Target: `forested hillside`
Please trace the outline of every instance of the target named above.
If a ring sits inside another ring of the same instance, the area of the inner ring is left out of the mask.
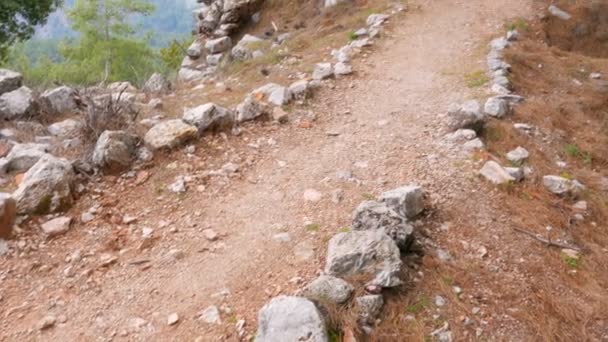
[[[191,11],[196,5],[196,0],[152,0],[148,1],[155,6],[155,10],[150,16],[142,18],[134,18],[133,21],[139,25],[142,33],[153,32],[151,43],[154,47],[162,47],[176,37],[181,37],[191,31],[192,25],[192,20]],[[32,41],[38,42],[48,40],[59,40],[68,37],[73,37],[76,33],[71,29],[69,20],[67,17],[66,11],[74,7],[76,0],[64,0],[64,6],[50,15],[45,25],[37,29],[35,37]]]

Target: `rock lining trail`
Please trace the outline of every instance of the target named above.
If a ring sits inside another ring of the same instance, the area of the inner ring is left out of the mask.
[[[93,229],[73,227],[71,236],[51,242],[27,259],[5,261],[2,288],[2,339],[11,340],[194,340],[211,341],[223,336],[228,340],[238,340],[235,330],[198,320],[199,313],[213,304],[220,309],[222,322],[232,325],[245,318],[247,333],[254,333],[257,312],[271,296],[289,294],[313,279],[324,263],[327,238],[350,223],[352,210],[367,196],[412,183],[424,186],[433,211],[443,212],[454,206],[471,211],[471,217],[454,219],[483,227],[500,215],[489,203],[489,198],[470,178],[470,157],[444,141],[446,111],[451,103],[460,103],[476,95],[463,84],[462,75],[475,70],[485,70],[484,48],[491,36],[502,32],[505,19],[531,14],[531,0],[461,1],[434,0],[416,2],[404,19],[390,23],[389,37],[377,42],[371,57],[353,62],[358,75],[336,82],[336,89],[323,88],[316,96],[310,108],[318,117],[309,130],[292,125],[282,128],[246,126],[242,137],[226,137],[224,152],[216,154],[216,166],[235,156],[253,156],[254,162],[237,177],[224,181],[224,185],[211,184],[202,192],[190,188],[183,198],[175,194],[164,194],[160,200],[154,188],[157,180],[169,185],[189,161],[179,150],[178,169],[168,169],[163,165],[150,171],[152,175],[146,186],[126,190],[115,184],[104,190],[116,191],[116,208],[139,217],[132,230],[151,226],[157,236],[153,248],[143,253],[132,240],[123,253],[114,253],[115,259],[91,248],[91,240],[99,244],[103,236]],[[79,249],[84,259],[92,260],[85,268],[75,265],[69,272],[64,258]],[[37,330],[37,323],[48,320],[49,315],[68,318],[64,324],[58,321],[53,329]],[[496,243],[486,231],[478,239],[488,247]],[[210,242],[201,231],[211,229],[220,236]],[[331,196],[339,190],[342,201],[334,203]],[[179,314],[179,321],[168,325],[167,318]],[[336,175],[352,172],[352,182]],[[504,330],[517,330],[516,323],[510,321]],[[309,190],[320,192],[320,196],[303,196]],[[197,153],[204,154],[207,147],[199,143]],[[457,231],[436,239],[453,239]],[[50,266],[41,271],[44,260],[52,260]],[[253,142],[262,146],[256,150],[246,145]],[[507,223],[495,222],[497,230]],[[499,329],[488,334],[499,337]],[[142,259],[149,267],[139,267]],[[455,167],[457,160],[465,166]],[[71,271],[77,276],[65,277]]]

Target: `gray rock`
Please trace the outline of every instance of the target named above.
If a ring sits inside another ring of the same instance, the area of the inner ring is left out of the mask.
[[[183,120],[188,123],[197,127],[200,135],[201,134],[206,131],[216,130],[217,131],[230,129],[234,125],[235,117],[234,113],[227,109],[212,103],[208,103],[197,107],[186,109],[183,116]]]
[[[5,158],[0,159],[0,174],[12,172],[23,172],[28,170],[44,156],[49,152],[50,148],[49,144],[43,144],[29,143],[27,144],[15,144]]]
[[[317,63],[315,67],[313,72],[312,77],[315,80],[321,80],[329,78],[333,76],[334,75],[334,71],[332,66],[331,63]]]
[[[221,324],[221,321],[219,309],[215,306],[209,306],[201,312],[199,314],[199,320],[209,324]]]
[[[525,176],[525,173],[523,168],[517,167],[504,167],[505,171],[515,179],[515,181],[519,182],[523,180]]]
[[[84,125],[81,121],[79,121],[72,119],[66,119],[66,120],[52,124],[47,128],[50,134],[57,137],[62,139],[75,138],[81,135]]]
[[[325,269],[325,273],[336,276],[344,276],[360,274],[370,274],[376,277],[372,282],[383,287],[393,287],[402,284],[398,276],[401,265],[399,248],[393,240],[381,230],[367,230],[365,231],[354,231],[346,233],[340,233],[334,236],[329,242],[327,258]]]
[[[226,36],[225,37],[221,37],[216,39],[209,40],[205,43],[205,47],[209,52],[211,54],[221,53],[226,51],[230,49],[232,46],[232,41],[230,37]]]
[[[287,104],[292,100],[292,96],[287,88],[273,83],[270,83],[265,85],[254,90],[252,93],[253,97],[260,98],[255,95],[262,95],[264,99],[268,102],[277,106],[282,106]]]
[[[137,92],[137,88],[127,81],[121,81],[117,82],[114,82],[107,85],[107,89],[112,91],[114,93],[135,93]]]
[[[520,146],[517,147],[517,148],[507,153],[506,158],[510,161],[517,164],[520,164],[525,161],[529,158],[529,152],[524,148]]]
[[[450,107],[448,111],[448,127],[454,130],[465,128],[472,129],[477,131],[483,123],[483,115],[479,103],[474,100],[470,100],[461,105],[453,104]]]
[[[66,233],[70,228],[72,221],[71,217],[58,217],[42,224],[41,228],[45,235],[50,238],[58,236]]]
[[[513,41],[517,41],[519,37],[519,34],[517,30],[511,30],[507,32],[506,37],[507,41],[511,42]]]
[[[395,211],[401,215],[410,219],[415,217],[424,210],[424,193],[421,187],[416,185],[409,185],[385,192],[379,196],[379,200],[387,204],[389,208]]]
[[[207,55],[206,60],[208,65],[215,66],[219,65],[223,56],[223,54],[221,53],[217,53],[215,54],[211,54]]]
[[[191,68],[181,67],[178,73],[178,79],[183,82],[189,82],[198,81],[204,79],[209,76],[208,72],[192,69]]]
[[[556,6],[554,5],[550,5],[548,9],[549,13],[554,16],[560,19],[565,20],[570,20],[572,16],[568,13],[562,10]]]
[[[478,138],[465,142],[462,146],[462,147],[465,151],[470,152],[483,149],[485,148],[485,146],[482,140]]]
[[[158,73],[154,73],[143,86],[143,90],[147,92],[156,93],[164,93],[168,92],[171,88],[171,84],[163,75]]]
[[[25,173],[23,180],[12,196],[16,201],[19,214],[46,214],[68,209],[73,204],[72,192],[75,176],[71,163],[67,160],[54,157],[50,155],[45,155],[36,164]]]
[[[302,295],[312,300],[327,301],[338,304],[345,303],[351,296],[354,290],[354,288],[348,283],[342,279],[326,275],[321,275],[304,288]]]
[[[510,175],[504,168],[497,163],[493,161],[488,161],[479,172],[479,174],[486,178],[489,181],[495,184],[502,184],[515,181],[515,178]]]
[[[309,86],[309,82],[306,80],[302,80],[292,83],[288,88],[288,90],[292,97],[296,99],[301,100],[305,99],[310,96],[311,90]]]
[[[236,111],[237,115],[236,118],[238,123],[242,122],[252,120],[265,115],[269,115],[271,111],[269,106],[265,103],[257,100],[254,96],[248,95],[243,102],[238,105]]]
[[[11,92],[21,87],[23,80],[23,76],[19,73],[10,70],[4,69],[0,69],[0,95],[6,93]]]
[[[498,97],[490,97],[486,102],[484,108],[484,112],[488,115],[498,118],[502,118],[509,113],[510,109],[509,103],[505,100]]]
[[[474,139],[478,136],[477,135],[475,131],[470,129],[459,129],[454,132],[450,133],[445,137],[447,141],[454,143],[463,143]]]
[[[112,172],[119,172],[129,168],[136,155],[137,137],[129,134],[123,131],[104,131],[99,138],[96,144],[92,158],[93,163],[105,171]]]
[[[355,299],[357,310],[358,310],[360,323],[367,324],[373,324],[380,314],[381,313],[384,302],[382,295],[368,295],[359,297]]]
[[[372,14],[370,15],[369,15],[366,21],[366,24],[371,27],[379,26],[383,24],[390,16],[385,14]]]
[[[413,226],[408,223],[406,217],[400,214],[384,202],[366,201],[360,204],[353,213],[353,230],[357,231],[370,230],[380,230],[392,238],[400,249],[405,250],[409,247],[413,230]]]
[[[496,51],[501,51],[508,47],[509,45],[509,43],[506,38],[501,38],[503,37],[494,39],[490,42],[490,46],[491,50]]]
[[[324,7],[329,8],[329,7],[333,7],[340,3],[344,2],[346,0],[324,0]]]
[[[563,177],[552,175],[548,175],[543,177],[543,184],[546,189],[552,193],[558,195],[570,195],[575,196],[580,194],[585,188],[585,186],[576,180],[571,180]]]
[[[16,201],[7,193],[0,193],[0,239],[6,239],[11,237],[12,231],[13,226],[15,222],[17,212],[16,211]]]
[[[182,120],[176,119],[161,122],[152,127],[146,134],[144,138],[145,143],[154,150],[166,148],[174,148],[194,138],[198,135],[198,129],[194,126],[184,123]]]
[[[253,58],[252,54],[255,49],[255,45],[256,45],[264,40],[257,37],[247,34],[237,43],[237,45],[233,47],[231,51],[232,57],[236,60],[245,60]]]
[[[509,79],[505,76],[494,76],[492,81],[494,85],[497,85],[509,91],[513,90],[512,89],[512,85]]]
[[[280,296],[273,299],[260,310],[258,317],[258,323],[257,334],[255,338],[255,342],[297,341],[318,342],[327,342],[328,340],[324,319],[319,311],[312,302],[305,298],[297,297]]]
[[[201,57],[202,53],[203,47],[202,43],[198,41],[194,41],[189,47],[186,52],[189,57],[193,59],[197,59]]]
[[[352,66],[343,62],[339,62],[335,64],[334,69],[334,74],[339,76],[343,76],[352,74],[353,70],[352,71]]]
[[[33,92],[28,88],[22,85],[22,87],[0,95],[0,119],[9,120],[26,117],[32,111],[34,103],[33,96]]]
[[[345,46],[344,46],[338,50],[334,50],[332,51],[332,55],[338,62],[347,63],[351,61],[351,56],[353,52],[353,48],[351,46],[347,45]]]
[[[76,92],[72,87],[62,86],[51,90],[48,90],[43,93],[40,98],[44,106],[45,110],[52,114],[63,114],[76,112],[78,110],[78,106],[76,100]]]

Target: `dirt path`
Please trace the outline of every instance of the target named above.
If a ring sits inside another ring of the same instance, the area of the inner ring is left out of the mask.
[[[327,238],[349,223],[351,210],[366,197],[409,182],[421,183],[429,193],[434,210],[441,213],[454,206],[472,209],[471,217],[453,221],[480,227],[500,216],[486,203],[487,197],[461,168],[454,167],[454,160],[468,160],[440,143],[443,133],[442,116],[451,102],[458,102],[474,95],[463,83],[463,74],[485,69],[484,49],[490,35],[502,32],[505,19],[531,14],[531,0],[477,0],[457,1],[417,1],[403,21],[391,22],[391,36],[377,45],[373,54],[355,67],[359,75],[336,83],[336,89],[323,89],[310,108],[318,118],[311,129],[254,125],[246,127],[242,137],[228,137],[221,150],[212,143],[199,144],[196,155],[201,156],[213,150],[213,158],[189,158],[178,152],[177,169],[157,168],[144,186],[116,185],[100,189],[109,197],[119,197],[115,211],[140,216],[136,224],[118,230],[116,226],[100,222],[74,229],[70,236],[36,247],[20,260],[9,260],[2,265],[2,334],[3,340],[110,340],[190,340],[203,335],[203,341],[235,338],[233,326],[237,319],[246,318],[248,332],[255,331],[255,313],[272,294],[289,293],[299,287],[297,276],[308,281],[322,268]],[[242,165],[241,176],[230,178],[212,177],[203,193],[192,186],[184,196],[158,192],[158,187],[172,182],[175,175],[193,174],[202,163],[207,170],[229,161],[235,161]],[[232,311],[221,315],[227,326],[210,326],[194,319],[204,307],[224,304]],[[107,268],[97,268],[106,240],[113,234],[119,237],[118,262]],[[152,227],[157,238],[151,248],[140,252],[137,237],[143,227]],[[48,314],[67,317],[67,322],[40,333],[35,325]],[[84,259],[67,272],[65,258],[79,248]],[[200,231],[209,227],[221,235],[219,241],[208,242]],[[304,200],[304,192],[311,188],[323,195],[318,202]],[[167,315],[176,312],[181,317],[178,326],[167,326]],[[336,175],[340,171],[349,171],[357,181],[340,180]],[[291,241],[277,242],[272,236],[287,231]],[[343,191],[343,202],[333,203],[332,192]],[[479,239],[490,248],[492,237],[480,235]],[[442,239],[459,239],[457,231]],[[166,255],[177,248],[178,259]],[[224,289],[231,291],[227,296],[216,295]]]

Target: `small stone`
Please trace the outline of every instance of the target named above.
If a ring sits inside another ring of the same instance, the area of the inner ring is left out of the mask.
[[[177,313],[173,313],[168,316],[167,323],[170,326],[172,326],[178,323],[180,318],[179,317]]]
[[[577,251],[572,249],[568,249],[566,248],[561,250],[561,253],[567,257],[572,259],[579,260],[580,258],[580,253]]]
[[[72,220],[70,217],[61,217],[54,219],[45,223],[41,225],[42,231],[50,238],[58,236],[63,234],[67,232],[70,228]]]
[[[168,186],[168,188],[171,192],[178,193],[184,193],[187,191],[186,184],[184,178],[180,177],[176,180],[176,181]]]
[[[322,194],[319,192],[313,189],[308,189],[306,190],[305,191],[303,197],[305,201],[310,202],[317,202],[321,200],[322,198]]]
[[[45,316],[39,323],[39,330],[45,330],[51,328],[55,326],[57,320],[55,316],[49,315],[47,316]]]
[[[442,307],[446,305],[447,303],[446,299],[443,297],[438,295],[436,296],[435,297],[435,305],[439,307]]]
[[[220,314],[219,309],[215,306],[210,306],[205,309],[199,313],[199,319],[204,322],[210,324],[221,324]]]
[[[334,71],[332,66],[331,63],[318,63],[315,67],[314,72],[313,70],[312,78],[315,80],[323,80],[331,77],[334,75]]]
[[[212,229],[205,229],[203,232],[203,233],[205,237],[208,241],[214,241],[218,240],[219,237],[217,233]]]
[[[287,242],[291,241],[291,237],[290,234],[285,232],[286,233],[282,233],[276,234],[271,238],[274,240],[280,242]]]
[[[489,115],[497,118],[501,118],[508,114],[510,110],[509,103],[505,100],[498,97],[492,97],[487,100],[484,107],[484,112]]]
[[[489,181],[495,184],[502,184],[510,182],[515,181],[515,178],[510,175],[506,170],[497,163],[493,161],[488,161],[484,166],[479,172],[479,174],[486,178]]]
[[[588,207],[588,206],[586,201],[577,201],[573,206],[573,208],[574,210],[583,212],[587,211]]]
[[[517,148],[507,153],[506,158],[510,161],[517,164],[520,164],[525,161],[529,158],[529,152],[524,148],[520,146],[517,147]]]

